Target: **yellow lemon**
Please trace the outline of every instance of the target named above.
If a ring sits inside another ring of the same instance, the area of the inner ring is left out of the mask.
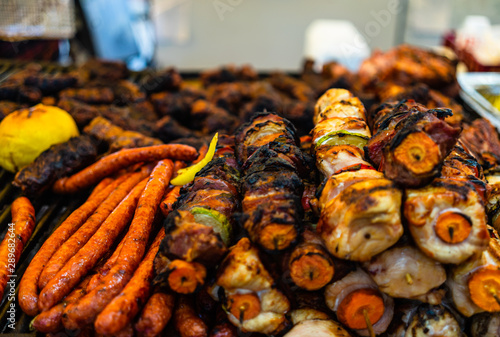
[[[79,135],[77,125],[69,113],[57,107],[39,104],[30,108],[18,110],[5,117],[0,123],[0,165],[7,170],[14,172],[34,161],[38,155],[50,147],[51,145],[64,142],[75,136]]]

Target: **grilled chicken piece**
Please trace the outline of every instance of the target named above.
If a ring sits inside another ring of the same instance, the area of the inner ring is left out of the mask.
[[[470,124],[465,124],[460,139],[473,154],[474,156],[485,169],[490,169],[500,164],[500,142],[497,131],[489,121],[483,118],[478,118]]]
[[[162,144],[162,142],[158,139],[145,136],[138,132],[125,130],[113,124],[108,120],[102,117],[96,117],[84,128],[84,132],[102,141],[105,141],[109,146],[109,150],[112,152],[125,148],[134,148]]]
[[[391,81],[403,85],[407,85],[417,82],[425,83],[431,87],[436,88],[451,84],[455,81],[456,71],[456,62],[430,51],[407,45],[400,45],[384,53],[380,51],[375,51],[370,58],[363,61],[358,72],[360,83],[365,90],[373,87],[380,83]]]
[[[418,247],[428,256],[442,263],[448,263],[459,264],[471,257],[479,255],[487,247],[489,239],[486,223],[486,217],[483,203],[473,185],[467,181],[438,178],[429,185],[420,189],[407,189],[405,193],[404,213],[408,223],[410,231]]]
[[[471,330],[471,337],[495,337],[500,336],[500,313],[482,313],[472,317]]]
[[[186,88],[175,92],[161,92],[155,93],[150,96],[150,99],[154,106],[157,112],[161,116],[172,116],[182,124],[189,126],[191,106],[196,100],[205,98],[205,92],[196,89]]]
[[[341,279],[329,285],[325,288],[325,298],[327,306],[336,313],[340,322],[351,329],[360,336],[369,336],[368,321],[372,326],[375,334],[380,334],[386,331],[392,319],[394,311],[394,302],[390,297],[380,292],[371,277],[359,268]]]
[[[179,90],[182,84],[182,78],[178,71],[174,68],[168,68],[161,71],[148,74],[141,79],[140,84],[140,88],[149,95],[150,94],[163,91],[175,91]]]
[[[146,98],[146,94],[139,86],[132,82],[127,80],[121,80],[114,84],[112,88],[114,93],[115,99],[115,104],[126,105],[138,102],[144,101]]]
[[[318,169],[325,177],[329,177],[335,174],[341,173],[343,170],[350,169],[359,170],[367,168],[372,168],[371,164],[364,160],[364,156],[363,152],[359,147],[350,145],[339,145],[337,146],[325,145],[325,147],[318,148],[316,152],[316,165]],[[383,173],[379,176],[383,177]]]
[[[171,116],[165,116],[159,120],[155,124],[155,135],[164,142],[167,143],[182,138],[200,137],[197,131],[192,130],[182,125],[176,120]]]
[[[26,105],[21,105],[17,103],[11,101],[3,100],[5,101],[0,101],[0,121],[4,118],[9,114],[19,109],[29,107]]]
[[[389,337],[465,337],[461,327],[455,316],[444,307],[440,305],[418,304],[410,304],[405,307],[397,308],[400,319],[395,320],[391,325],[391,330],[388,334]]]
[[[481,253],[478,257],[472,258],[459,265],[454,267],[449,270],[448,278],[446,283],[450,290],[451,297],[457,310],[463,315],[467,317],[486,311],[495,312],[500,311],[500,303],[499,299],[500,289],[500,240],[498,235],[494,229],[490,227],[490,238],[488,248]]]
[[[395,106],[392,112],[388,112],[379,127],[376,134],[370,139],[365,147],[365,152],[370,160],[389,178],[403,186],[414,187],[423,186],[432,180],[440,171],[442,163],[445,158],[453,148],[461,131],[459,127],[452,127],[443,119],[450,114],[452,110],[444,109],[428,110],[423,106],[410,102],[409,106],[403,102]]]
[[[402,192],[389,180],[380,178],[357,181],[353,183],[336,195],[326,204],[322,210],[317,229],[330,253],[339,258],[357,261],[367,261],[372,257],[396,243],[403,233],[400,216],[400,211]],[[328,193],[323,190],[323,194]]]
[[[193,119],[191,124],[193,128],[200,129],[205,133],[211,133],[217,131],[224,131],[229,133],[232,132],[239,123],[239,120],[225,109],[218,107],[212,103],[205,100],[196,100],[191,107],[191,115]]]
[[[312,141],[315,146],[314,149],[324,145],[350,145],[359,147],[361,149],[365,146],[371,136],[371,133],[366,123],[363,119],[352,117],[331,117],[333,118],[323,119],[317,124],[312,131]]]
[[[345,89],[330,89],[323,94],[317,101],[315,107],[313,123],[317,124],[319,120],[319,115],[326,109],[331,106],[340,102],[348,100],[354,97],[351,92]]]
[[[289,324],[285,316],[290,308],[289,300],[275,286],[275,281],[261,261],[257,248],[251,244],[247,238],[242,238],[230,251],[221,264],[217,272],[216,285],[224,291],[223,304],[227,309],[228,319],[243,332],[256,332],[271,335],[278,334],[286,328]]]
[[[446,280],[446,272],[443,266],[434,260],[426,256],[417,249],[409,245],[391,248],[372,258],[370,262],[364,264],[363,268],[367,271],[378,286],[380,290],[392,297],[412,299],[418,297],[424,300],[424,295],[443,284]]]
[[[70,88],[63,90],[59,93],[59,98],[70,98],[74,99],[90,104],[110,104],[114,102],[115,96],[112,88],[108,87],[90,87],[88,88]]]
[[[97,107],[84,103],[72,98],[61,98],[57,104],[58,107],[68,112],[73,118],[77,124],[79,128],[82,128],[95,118],[100,115],[99,109]]]
[[[13,184],[22,189],[23,193],[29,196],[34,196],[41,193],[60,177],[68,175],[86,166],[94,161],[97,156],[98,152],[97,142],[93,137],[86,135],[72,138],[66,142],[54,145],[39,155],[34,162],[23,168],[16,174]]]
[[[0,84],[0,100],[7,100],[26,103],[34,104],[40,102],[42,98],[42,94],[40,90],[35,87],[18,84],[8,80]]]
[[[330,319],[308,319],[295,324],[293,328],[289,332],[284,335],[284,337],[301,337],[305,336],[326,337],[350,337],[351,335],[338,323]]]

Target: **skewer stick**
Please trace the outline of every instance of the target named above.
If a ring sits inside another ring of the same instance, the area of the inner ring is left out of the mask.
[[[376,337],[376,335],[374,331],[373,327],[368,315],[368,311],[365,309],[364,308],[363,313],[364,317],[366,322],[368,331],[369,331],[370,337]]]

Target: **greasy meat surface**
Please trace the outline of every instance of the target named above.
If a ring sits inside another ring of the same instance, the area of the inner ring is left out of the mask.
[[[474,156],[485,169],[488,169],[498,165],[500,162],[500,142],[497,131],[489,121],[480,117],[470,124],[466,124],[461,134],[460,139],[473,154]]]
[[[59,98],[71,98],[90,104],[109,104],[113,102],[115,98],[114,92],[111,88],[107,87],[90,87],[88,88],[70,88],[63,90],[59,93]]]
[[[108,120],[102,117],[96,117],[85,127],[84,132],[98,139],[106,142],[109,146],[109,150],[112,152],[125,148],[134,148],[162,144],[161,140],[145,136],[138,132],[125,130],[113,124]]]
[[[500,313],[483,313],[473,316],[472,320],[471,329],[471,337],[495,337],[500,335]]]
[[[56,93],[64,89],[72,87],[76,85],[78,81],[78,77],[76,72],[69,73],[45,74],[39,73],[30,75],[25,78],[24,84],[28,86],[32,86],[38,88],[44,95],[48,95]]]
[[[48,187],[59,178],[67,175],[93,162],[97,155],[97,143],[91,136],[84,135],[72,138],[67,142],[51,146],[49,149],[43,152],[37,157],[33,163],[23,168],[17,173],[13,184],[21,188],[26,195],[35,195],[41,192]]]
[[[221,264],[217,272],[216,285],[224,290],[224,296],[226,300],[225,306],[231,308],[231,298],[236,298],[243,295],[251,296],[257,303],[259,310],[246,320],[244,314],[245,310],[240,308],[228,311],[228,318],[232,323],[244,332],[257,332],[265,334],[277,334],[287,327],[289,323],[284,315],[290,310],[290,303],[283,293],[275,287],[275,281],[260,259],[258,250],[253,246],[247,238],[243,238],[236,245],[232,247],[229,253]],[[234,315],[240,311],[239,317]]]
[[[479,255],[487,247],[489,239],[484,206],[480,197],[472,184],[466,181],[443,179],[439,178],[429,185],[420,189],[406,189],[406,200],[404,204],[404,213],[409,225],[409,229],[417,245],[427,256],[443,263],[460,263],[473,256]]]
[[[350,337],[351,335],[338,323],[332,320],[328,319],[309,319],[301,322],[294,326],[284,337],[300,337],[304,336],[327,337]]]
[[[162,91],[175,91],[179,90],[182,84],[182,78],[178,71],[174,68],[168,68],[158,72],[148,74],[144,76],[140,83],[141,89],[148,94],[150,94]]]
[[[426,256],[417,249],[409,245],[391,248],[372,258],[370,262],[364,264],[364,268],[378,285],[380,290],[393,297],[411,299],[425,294],[444,283],[446,279],[446,272],[443,266],[436,261]]]

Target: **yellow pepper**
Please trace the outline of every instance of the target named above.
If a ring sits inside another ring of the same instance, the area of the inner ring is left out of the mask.
[[[208,149],[207,153],[203,159],[197,163],[189,167],[182,169],[178,171],[178,176],[171,180],[170,182],[172,185],[176,185],[181,186],[186,184],[194,180],[196,174],[205,166],[211,161],[215,153],[217,143],[218,139],[218,133],[216,133],[210,143],[209,149]]]

